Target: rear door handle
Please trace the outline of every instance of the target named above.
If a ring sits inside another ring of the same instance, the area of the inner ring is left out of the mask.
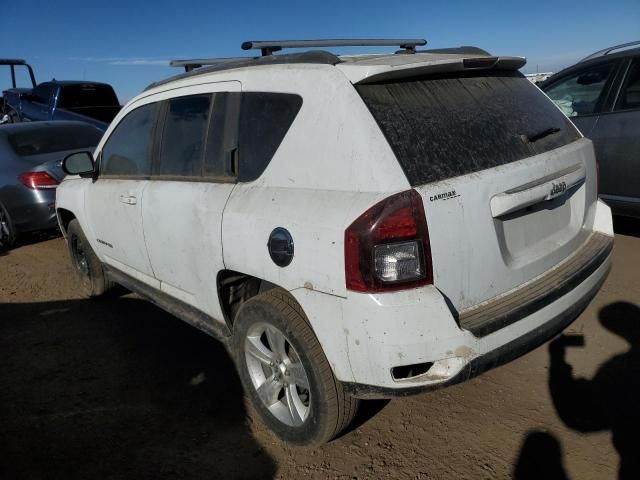
[[[119,200],[120,198],[120,202],[131,205],[135,205],[137,203],[137,199],[135,196],[129,195],[120,195]]]

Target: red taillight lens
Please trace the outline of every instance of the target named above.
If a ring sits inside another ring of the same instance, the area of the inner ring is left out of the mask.
[[[352,223],[345,232],[345,263],[346,285],[348,289],[361,292],[380,292],[411,288],[432,283],[432,271],[429,239],[422,199],[419,193],[414,190],[410,190],[392,196],[373,206]]]
[[[42,189],[51,189],[56,188],[59,183],[57,180],[47,173],[42,171],[36,172],[26,172],[19,175],[18,178],[22,184],[31,189],[39,190]]]

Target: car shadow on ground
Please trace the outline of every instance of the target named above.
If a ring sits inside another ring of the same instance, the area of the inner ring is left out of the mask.
[[[16,239],[14,244],[8,248],[0,245],[0,257],[9,254],[10,250],[24,246],[26,246],[45,241],[60,237],[62,236],[60,230],[56,229],[47,231],[24,234],[19,235]]]
[[[112,297],[100,301],[78,300],[23,304],[0,304],[0,478],[132,478],[274,478],[276,464],[252,437],[247,418],[241,386],[231,359],[221,344],[145,301],[130,297]]]
[[[640,324],[640,306],[627,302],[615,302],[599,310],[599,319],[603,327],[627,340],[630,346],[629,350],[614,356],[602,364],[592,379],[574,378],[571,365],[564,359],[567,348],[585,346],[578,336],[560,335],[548,345],[551,361],[549,379],[550,393],[558,415],[570,429],[584,434],[601,431],[611,431],[613,445],[619,455],[619,480],[640,479],[640,457],[637,452],[637,433],[640,429]],[[523,444],[517,464],[514,470],[514,478],[518,480],[539,479],[568,479],[563,467],[561,445],[550,433],[534,432],[529,433]]]
[[[629,236],[640,237],[640,219],[628,217],[616,216],[614,218],[613,216],[614,230],[615,233]]]

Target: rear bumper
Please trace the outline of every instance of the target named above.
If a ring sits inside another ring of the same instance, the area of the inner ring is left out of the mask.
[[[430,286],[387,294],[350,294],[348,298],[332,297],[305,289],[292,291],[306,312],[337,378],[351,394],[360,398],[386,398],[418,393],[460,382],[520,356],[544,342],[565,328],[585,309],[607,277],[610,267],[613,236],[596,232],[575,255],[565,261],[569,264],[583,253],[593,253],[593,257],[578,262],[576,268],[565,269],[565,262],[543,276],[555,279],[555,283],[544,284],[538,295],[520,298],[521,303],[513,302],[511,314],[499,311],[500,325],[495,331],[475,333],[461,325],[443,295],[435,287]],[[426,373],[394,379],[393,368],[430,364]],[[499,306],[507,296],[503,296],[489,306]],[[496,311],[489,308],[487,318],[491,322]],[[541,278],[522,286],[523,292]],[[559,279],[558,272],[566,274]],[[590,245],[600,246],[591,250]]]
[[[387,388],[351,382],[344,382],[343,385],[346,391],[357,398],[370,399],[390,398],[417,394],[460,383],[513,360],[529,352],[557,335],[573,322],[586,308],[595,296],[606,279],[610,268],[610,262],[607,260],[605,273],[599,276],[598,280],[585,295],[567,309],[545,323],[517,338],[493,350],[472,359],[457,373],[444,381],[417,386],[394,388]]]
[[[13,223],[17,233],[25,233],[48,230],[57,228],[58,223],[55,211],[55,190],[31,190],[21,187],[24,190],[15,195],[7,206]]]

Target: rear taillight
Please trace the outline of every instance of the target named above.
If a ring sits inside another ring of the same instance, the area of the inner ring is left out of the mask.
[[[56,188],[59,183],[58,181],[46,172],[40,171],[34,172],[26,172],[19,175],[18,178],[22,184],[31,189],[39,190],[42,189],[52,189]]]
[[[345,232],[345,263],[346,285],[349,290],[364,292],[380,292],[411,288],[432,283],[432,271],[429,239],[422,199],[419,193],[414,190],[409,190],[392,196],[371,207],[350,225]]]

